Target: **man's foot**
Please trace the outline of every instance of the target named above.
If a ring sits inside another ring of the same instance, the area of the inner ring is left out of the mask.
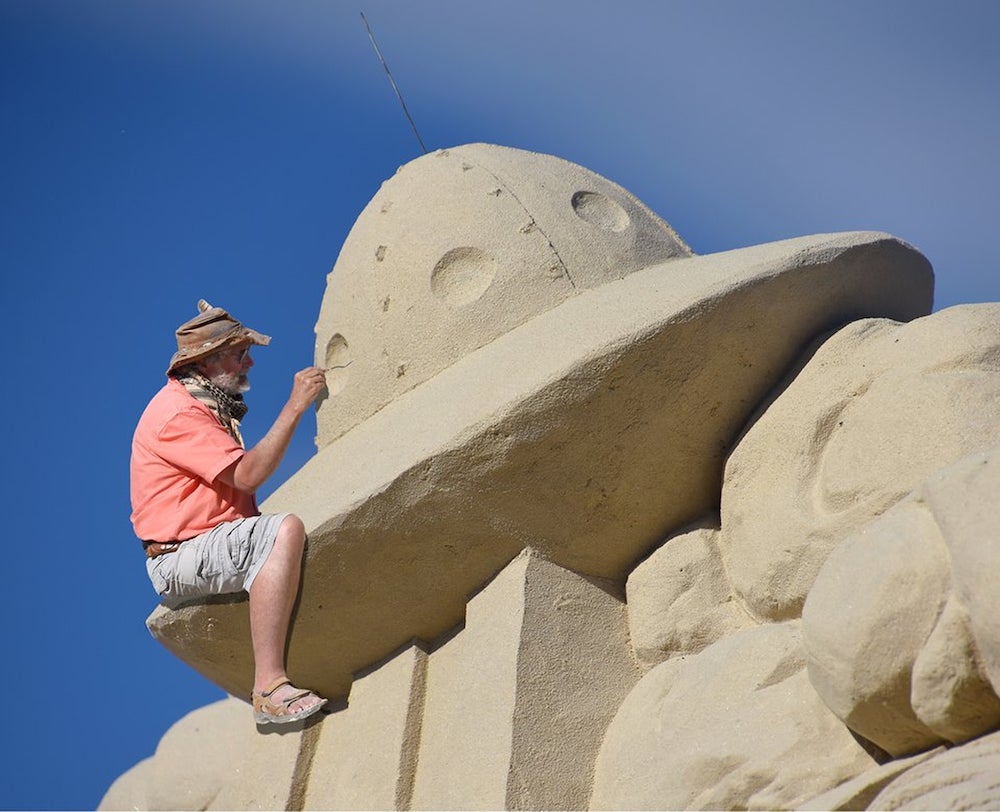
[[[320,697],[311,691],[295,688],[287,677],[281,677],[262,691],[251,694],[256,724],[285,724],[306,718],[317,712],[327,703],[326,699]]]

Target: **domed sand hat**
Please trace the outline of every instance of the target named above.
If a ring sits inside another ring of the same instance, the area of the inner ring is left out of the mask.
[[[224,347],[245,344],[254,344],[265,346],[270,343],[270,337],[246,327],[222,308],[214,307],[202,298],[197,305],[200,314],[176,329],[177,350],[172,357],[166,374],[170,375],[178,368],[199,360]]]

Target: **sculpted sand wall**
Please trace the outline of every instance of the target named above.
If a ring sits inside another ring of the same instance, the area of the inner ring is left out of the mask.
[[[158,752],[114,783],[101,808],[600,808],[930,808],[937,801],[1000,806],[992,731],[1000,727],[1000,626],[992,609],[998,589],[996,494],[1000,489],[1000,305],[964,306],[929,315],[933,279],[928,261],[906,243],[879,233],[824,234],[696,258],[667,224],[618,186],[557,158],[471,144],[418,159],[385,184],[354,227],[330,278],[317,325],[317,361],[333,367],[329,397],[319,406],[319,452],[263,506],[302,515],[311,543],[289,651],[290,675],[338,700],[326,716],[276,735],[258,736],[247,704],[234,699],[194,712],[166,736]],[[158,640],[235,696],[245,697],[251,674],[245,600],[228,599],[154,611],[147,624]],[[203,759],[194,744],[206,729],[234,745]],[[244,764],[266,765],[273,782],[258,788]]]
[[[844,539],[916,488],[929,473],[973,451],[1000,442],[998,355],[997,310],[992,304],[954,308],[906,324],[876,319],[857,320],[823,341],[801,370],[797,369],[774,402],[755,420],[727,460],[722,500],[721,552],[738,594],[758,618],[779,620],[797,616],[826,555]]]
[[[997,593],[1000,544],[995,503],[1000,487],[1000,304],[956,307],[909,323],[858,320],[808,349],[750,424],[729,456],[722,484],[721,528],[712,517],[666,541],[629,579],[630,626],[639,657],[647,666],[661,660],[637,685],[609,729],[595,772],[594,808],[890,808],[891,787],[907,787],[904,804],[933,809],[934,799],[968,797],[995,809],[1000,793],[988,767],[995,745],[977,745],[977,756],[943,762],[970,765],[961,790],[938,782],[958,781],[958,769],[927,770],[928,779],[911,784],[906,769],[891,766],[900,757],[963,744],[1000,727],[1000,702],[988,664],[996,658],[995,614],[985,608]],[[757,712],[774,679],[755,672],[779,647],[741,656],[730,651],[737,642],[792,623],[799,631],[793,643],[805,695],[787,701],[769,718]],[[712,680],[731,669],[750,687],[729,686],[712,701]],[[797,736],[793,757],[761,754]],[[726,624],[746,625],[734,602],[761,626],[727,633]],[[688,684],[706,692],[705,701],[674,697]],[[811,741],[806,734],[823,729],[824,719],[838,731]],[[809,723],[809,701],[823,708]]]

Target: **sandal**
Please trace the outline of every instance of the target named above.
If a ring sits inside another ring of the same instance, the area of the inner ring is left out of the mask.
[[[278,702],[272,702],[270,698],[278,689],[285,685],[293,685],[287,677],[282,677],[273,682],[267,689],[259,693],[253,692],[251,696],[256,724],[284,724],[303,719],[315,713],[327,704],[328,699],[323,699],[319,702],[302,710],[294,711],[290,709],[292,704],[311,695],[316,696],[312,691],[296,689],[290,696]]]

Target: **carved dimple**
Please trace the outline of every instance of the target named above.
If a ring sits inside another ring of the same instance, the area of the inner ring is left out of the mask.
[[[436,263],[431,275],[431,288],[434,295],[450,307],[461,307],[469,304],[480,298],[490,286],[497,271],[497,265],[494,259],[480,248],[466,246],[450,250]]]
[[[620,204],[605,195],[587,191],[578,191],[571,197],[571,206],[575,214],[581,219],[596,227],[613,232],[620,232],[629,227],[631,221],[628,214]]]
[[[349,368],[352,360],[349,346],[345,338],[341,334],[337,333],[331,337],[327,343],[325,354],[326,381],[328,393],[334,396],[346,388],[350,372]]]

